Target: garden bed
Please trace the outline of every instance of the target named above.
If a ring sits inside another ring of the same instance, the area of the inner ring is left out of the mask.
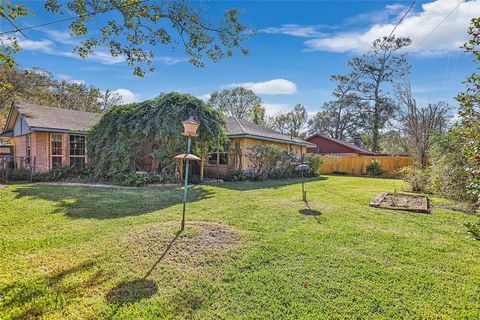
[[[395,194],[383,192],[374,197],[369,206],[373,207],[394,210],[400,210],[421,213],[431,213],[430,205],[428,197],[408,194],[401,194],[395,193]]]

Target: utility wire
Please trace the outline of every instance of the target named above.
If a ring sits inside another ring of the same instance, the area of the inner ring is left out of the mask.
[[[397,23],[389,35],[388,38],[390,38],[393,34],[399,25],[401,23],[411,10],[415,4],[416,2],[416,0],[414,0],[409,7],[405,13]]]
[[[456,6],[453,10],[451,10],[447,16],[436,26],[434,28],[431,32],[418,43],[417,46],[418,47],[434,32],[440,27],[440,25],[444,23],[459,7],[464,1],[465,0],[461,0]]]
[[[15,28],[16,32],[17,32],[21,33],[24,37],[28,39],[28,38],[19,28],[8,16],[2,13],[0,13],[1,16],[3,17]]]
[[[10,30],[6,31],[0,33],[0,36],[10,33],[14,33],[19,32],[23,34],[26,37],[22,31],[27,30],[34,29],[54,24],[82,18],[96,15],[96,14],[108,12],[117,9],[121,9],[123,8],[141,4],[142,4],[151,0],[142,0],[135,3],[131,3],[116,7],[102,9],[91,13],[88,13],[72,17],[47,22],[35,25],[23,27],[24,28],[19,28],[14,25],[15,29]],[[12,22],[7,18],[7,19],[12,25]],[[3,15],[5,18],[7,17]]]

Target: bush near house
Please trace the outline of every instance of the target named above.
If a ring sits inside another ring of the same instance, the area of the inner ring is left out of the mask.
[[[171,93],[161,95],[153,100],[113,107],[103,115],[102,119],[89,132],[87,138],[87,148],[89,152],[89,160],[92,165],[92,172],[95,177],[110,180],[131,181],[131,175],[138,171],[146,171],[168,177],[175,173],[177,163],[172,159],[176,155],[185,152],[186,140],[182,134],[183,130],[182,121],[190,117],[199,122],[198,137],[192,140],[192,147],[193,153],[206,158],[209,147],[223,144],[226,140],[226,124],[223,114],[219,111],[206,104],[201,100],[187,94]]]
[[[247,179],[254,180],[279,179],[292,177],[294,172],[294,163],[295,159],[292,154],[281,150],[276,146],[272,145],[255,145],[255,146],[248,148],[248,157],[252,164],[249,171],[246,174]]]
[[[18,168],[20,169],[9,169],[7,172],[7,180],[10,181],[30,181],[32,176],[31,173],[30,169],[22,168]]]

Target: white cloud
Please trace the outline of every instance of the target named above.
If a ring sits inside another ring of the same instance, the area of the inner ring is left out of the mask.
[[[291,81],[284,79],[273,79],[273,80],[262,82],[251,82],[237,83],[233,83],[227,86],[227,87],[231,88],[236,87],[242,87],[246,89],[252,90],[255,94],[267,94],[271,95],[280,94],[292,94],[297,92],[297,87],[295,83]]]
[[[159,61],[164,64],[168,65],[172,65],[183,62],[187,61],[189,59],[183,58],[174,57],[164,56],[157,56],[159,57],[155,57],[155,60]]]
[[[271,27],[259,30],[259,32],[263,33],[272,34],[281,34],[299,37],[317,37],[323,34],[318,30],[323,26],[315,25],[307,25],[289,24],[285,24],[280,27]]]
[[[46,39],[37,40],[23,39],[18,39],[18,43],[23,50],[32,51],[36,51],[46,53],[53,53],[55,50],[55,45],[53,41]]]
[[[412,44],[407,50],[417,53],[424,54],[442,54],[457,50],[465,41],[467,37],[467,29],[471,19],[480,15],[480,0],[465,1],[430,35],[432,31],[448,14],[454,10],[461,0],[437,0],[431,2],[422,4],[420,11],[410,13],[399,25],[395,32],[395,36],[409,36],[412,40]],[[344,32],[305,41],[306,48],[313,51],[348,52],[351,51],[362,52],[368,49],[373,41],[378,38],[390,34],[396,23],[378,23],[371,26],[368,30],[361,32]],[[391,6],[384,10],[392,10]]]
[[[122,99],[121,98],[120,104],[125,104],[132,103],[138,101],[138,96],[131,91],[127,89],[119,88],[120,89],[113,90],[112,93],[120,95]]]

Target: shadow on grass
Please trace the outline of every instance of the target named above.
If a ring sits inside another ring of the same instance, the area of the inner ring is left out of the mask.
[[[12,191],[16,194],[16,198],[28,197],[55,202],[55,209],[52,213],[65,213],[68,217],[75,218],[106,219],[113,219],[128,216],[133,216],[145,214],[179,204],[183,203],[183,193],[182,188],[146,189],[112,189],[89,187],[59,186],[30,185],[17,187]],[[213,191],[207,191],[202,186],[197,186],[189,189],[189,202],[193,202],[208,198],[213,195]]]
[[[0,286],[0,307],[2,311],[7,313],[10,318],[15,319],[48,318],[48,314],[56,309],[57,301],[66,301],[78,298],[91,289],[100,286],[108,280],[108,276],[102,270],[97,268],[99,256],[97,256],[68,268],[65,268],[49,276],[47,275],[35,278],[25,278],[24,280],[10,284],[6,286]],[[73,278],[78,279],[79,275],[83,281],[72,281]]]
[[[150,298],[156,294],[158,290],[157,284],[152,280],[148,280],[147,278],[158,265],[166,256],[171,249],[176,240],[181,236],[181,231],[178,231],[173,239],[168,243],[167,247],[143,277],[136,279],[122,282],[113,288],[106,294],[105,299],[108,303],[115,305],[111,314],[106,318],[110,319],[116,316],[121,307],[127,304],[137,302],[141,300]]]
[[[223,188],[238,191],[246,191],[260,189],[275,189],[290,185],[297,184],[302,182],[301,178],[292,178],[290,179],[275,180],[257,181],[233,182],[227,182],[216,184],[214,185],[220,188]],[[320,176],[322,177],[305,178],[305,183],[316,181],[325,180],[329,177]]]
[[[321,215],[321,212],[317,210],[312,209],[309,204],[308,201],[304,201],[307,207],[308,208],[299,210],[299,213],[303,215],[309,216],[313,216],[316,220],[319,224],[320,222],[319,216]]]
[[[141,279],[134,279],[136,280],[126,281],[122,282],[115,287],[110,291],[106,294],[106,300],[110,303],[118,304],[123,305],[123,304],[132,303],[145,299],[149,298],[156,294],[158,290],[158,286],[153,280]]]

